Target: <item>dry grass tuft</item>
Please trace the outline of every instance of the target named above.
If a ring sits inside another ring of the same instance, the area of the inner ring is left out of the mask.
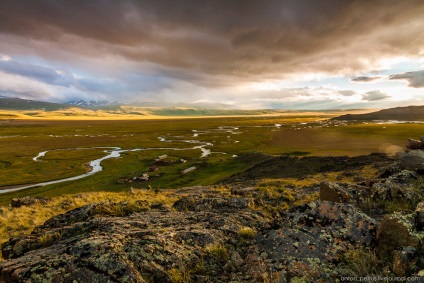
[[[374,251],[373,251],[368,248],[361,247],[356,249],[352,249],[345,254],[343,260],[343,264],[347,269],[347,275],[352,276],[365,276],[380,275],[384,273],[381,264],[378,259]]]
[[[207,251],[217,260],[223,262],[227,261],[229,258],[229,254],[227,248],[222,244],[212,244],[207,247]]]
[[[249,227],[241,227],[238,233],[241,238],[246,239],[254,239],[256,236],[257,232],[253,229]]]

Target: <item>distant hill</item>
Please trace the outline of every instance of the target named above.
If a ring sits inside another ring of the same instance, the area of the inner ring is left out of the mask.
[[[43,110],[50,111],[62,109],[69,107],[69,105],[54,103],[46,102],[31,100],[16,98],[1,96],[0,97],[0,109],[7,110]]]
[[[221,109],[199,108],[180,108],[176,107],[174,108],[169,108],[151,109],[149,112],[154,115],[163,116],[220,116],[243,115],[253,115],[274,114],[278,114],[282,111],[274,110],[237,110]]]
[[[406,107],[399,107],[381,110],[380,111],[364,114],[348,114],[333,118],[333,120],[388,120],[411,121],[424,121],[424,106],[410,106]]]
[[[92,109],[117,109],[123,104],[115,101],[99,100],[77,100],[75,101],[71,101],[67,102],[67,104],[81,108]]]
[[[185,108],[206,109],[219,109],[217,110],[226,109],[234,109],[234,107],[228,104],[218,103],[204,102],[182,103],[178,103],[166,102],[160,101],[162,102],[135,102],[129,103],[129,105],[134,106],[146,107],[165,108]]]

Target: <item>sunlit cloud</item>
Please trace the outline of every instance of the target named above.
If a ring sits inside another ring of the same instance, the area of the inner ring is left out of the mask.
[[[0,61],[6,62],[11,60],[11,57],[10,57],[6,55],[0,55]]]

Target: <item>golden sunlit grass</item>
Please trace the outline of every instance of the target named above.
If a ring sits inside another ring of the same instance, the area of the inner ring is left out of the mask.
[[[8,119],[12,118],[17,119],[54,120],[100,120],[104,119],[117,120],[133,120],[156,119],[169,119],[172,115],[172,119],[177,118],[193,118],[230,117],[242,117],[257,116],[262,117],[283,116],[318,116],[316,115],[331,117],[346,114],[346,111],[330,111],[324,112],[320,111],[314,112],[307,112],[276,110],[226,110],[194,109],[181,107],[179,108],[142,107],[134,106],[122,106],[116,109],[110,110],[98,109],[100,110],[84,109],[74,107],[58,110],[49,111],[39,110],[0,110],[0,118]],[[360,114],[365,111],[359,111]]]
[[[84,193],[73,195],[68,195],[54,198],[46,204],[39,204],[31,206],[23,206],[18,208],[0,207],[0,243],[7,241],[10,237],[15,237],[22,234],[28,234],[37,226],[42,224],[51,217],[87,204],[108,201],[115,203],[124,202],[128,202],[130,207],[132,203],[139,201],[147,201],[150,203],[161,203],[169,205],[176,201],[176,197],[168,195],[172,192],[170,191],[154,193],[154,191],[142,190],[135,190],[134,193],[124,192],[115,193],[109,192]],[[123,215],[118,211],[107,211],[107,214],[118,215]],[[42,241],[47,241],[50,239],[39,239]],[[116,206],[111,206],[107,209],[112,209]]]
[[[191,278],[190,271],[177,268],[171,268],[167,273],[172,283],[187,283],[191,282]]]
[[[241,238],[246,239],[252,239],[256,237],[257,232],[253,229],[249,227],[241,227],[238,233]]]
[[[216,244],[211,244],[206,248],[207,250],[216,260],[221,261],[227,261],[229,258],[229,254],[227,249],[225,245],[218,243],[214,243]]]

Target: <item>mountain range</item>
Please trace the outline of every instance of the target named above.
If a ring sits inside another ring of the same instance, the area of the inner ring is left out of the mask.
[[[122,105],[125,105],[122,103],[114,101],[102,100],[76,100],[74,101],[70,101],[65,104],[67,105],[76,106],[76,107],[88,109],[114,109],[118,108]]]
[[[44,110],[51,111],[73,107],[96,110],[108,110],[117,109],[123,106],[131,106],[151,108],[182,108],[205,109],[225,109],[229,110],[233,108],[231,105],[220,103],[199,102],[191,103],[179,103],[157,102],[144,102],[124,103],[115,101],[101,100],[74,100],[63,103],[56,103],[10,97],[0,95],[0,109],[7,110]]]

